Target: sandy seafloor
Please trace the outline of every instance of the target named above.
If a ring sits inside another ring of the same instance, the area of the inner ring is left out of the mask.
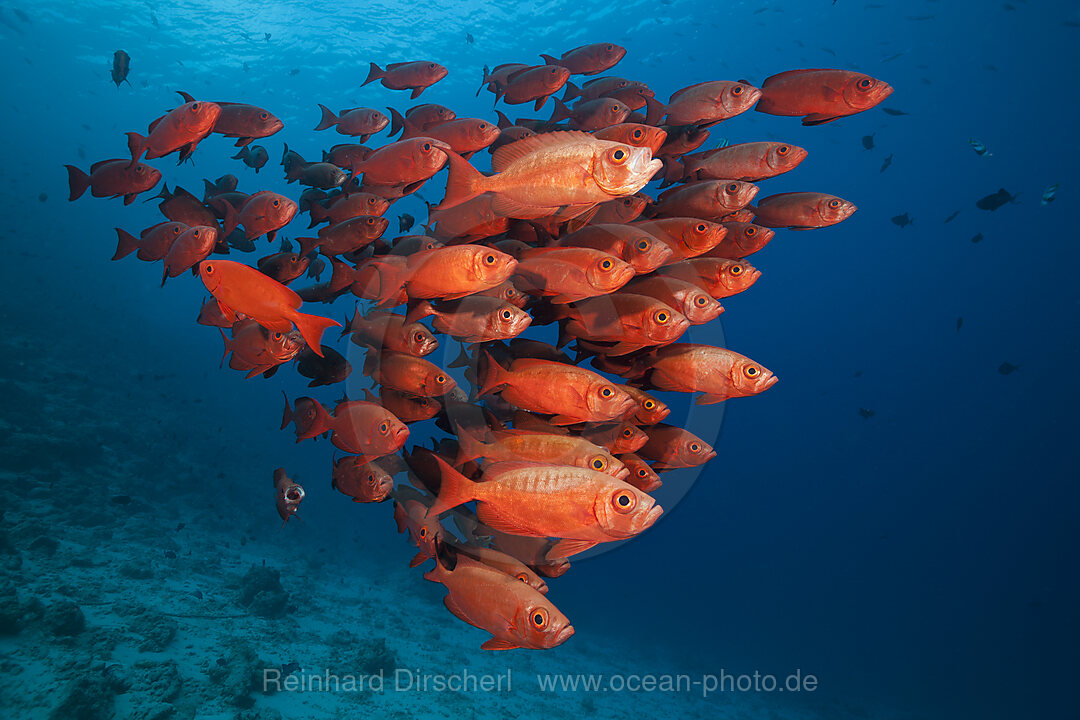
[[[0,456],[0,484],[4,489],[0,552],[0,703],[4,718],[268,720],[279,718],[667,718],[888,718],[900,716],[851,701],[818,696],[811,702],[790,703],[782,695],[761,693],[639,692],[543,693],[535,680],[538,673],[636,673],[643,667],[699,678],[703,668],[662,646],[643,651],[610,637],[579,634],[555,651],[484,652],[477,649],[487,635],[454,619],[442,606],[443,589],[406,566],[415,549],[393,531],[388,507],[358,507],[357,522],[384,522],[388,531],[375,543],[342,537],[313,548],[298,523],[281,529],[271,516],[267,491],[257,493],[234,478],[267,475],[267,469],[241,451],[207,453],[199,448],[228,448],[198,393],[176,397],[164,389],[169,377],[130,373],[116,357],[87,355],[74,334],[22,332],[15,326],[0,338]],[[261,692],[263,669],[297,662],[306,678],[328,669],[340,676],[384,671],[383,692]],[[395,691],[395,667],[420,673],[510,674],[511,692]],[[617,588],[599,602],[633,601]],[[262,590],[246,607],[240,596]],[[678,612],[678,608],[652,608],[648,612]]]

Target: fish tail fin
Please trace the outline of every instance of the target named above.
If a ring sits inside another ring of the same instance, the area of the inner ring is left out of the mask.
[[[131,155],[131,162],[128,167],[133,166],[140,158],[146,149],[146,147],[149,139],[135,132],[127,132],[128,144],[129,151]]]
[[[283,150],[282,159],[280,164],[285,167],[289,154],[289,148],[287,143],[283,143]]]
[[[311,220],[309,227],[313,227],[327,219],[328,214],[328,210],[319,203],[314,201],[309,208],[309,213]]]
[[[224,346],[224,350],[223,355],[219,364],[219,368],[223,367],[225,359],[227,358],[232,349],[232,345],[229,336],[225,334],[224,330],[219,327],[219,332],[222,338]],[[286,401],[286,406],[288,406],[287,399]]]
[[[667,114],[667,106],[653,98],[646,98],[646,106],[647,110],[646,117],[646,124],[655,125]]]
[[[334,112],[324,105],[318,104],[322,114],[320,122],[314,129],[316,131],[324,130],[334,126],[341,120]]]
[[[435,541],[435,546],[436,552],[434,558],[436,563],[434,568],[425,572],[423,576],[424,579],[435,582],[442,582],[443,579],[456,568],[458,556],[457,551],[439,537]]]
[[[389,134],[391,138],[400,131],[406,130],[407,122],[403,115],[394,108],[388,107],[391,118],[391,128]]]
[[[312,253],[319,245],[321,241],[317,238],[305,237],[300,237],[295,239],[299,246],[299,255],[302,257],[306,257]]]
[[[484,186],[486,178],[466,160],[452,151],[446,151],[449,162],[449,168],[446,192],[443,200],[437,208],[441,210],[457,206],[482,194],[485,190]]]
[[[546,54],[540,54],[540,57],[544,60],[546,65],[559,65],[559,59],[558,59]]]
[[[233,159],[246,160],[250,155],[250,151],[248,146],[243,146],[237,154],[230,157]]]
[[[565,104],[565,103],[557,98],[552,98],[554,102],[555,106],[550,119],[550,122],[558,122],[570,118],[572,114],[569,108]]]
[[[282,391],[284,399],[284,407],[281,425],[280,429],[284,430],[293,419],[293,411],[286,393]]]
[[[116,250],[112,259],[114,261],[121,259],[137,249],[139,244],[139,239],[120,228],[115,228],[118,238],[118,242]]]
[[[475,488],[477,484],[457,471],[438,455],[432,454],[432,458],[436,461],[440,474],[440,489],[438,497],[432,506],[428,509],[426,517],[433,518],[448,510],[475,499]]]
[[[472,434],[472,431],[454,423],[455,434],[458,440],[459,451],[454,463],[457,467],[459,467],[470,461],[480,457],[484,457],[488,451],[489,445],[485,443],[480,439]]]
[[[371,61],[368,76],[362,84],[362,86],[366,85],[376,80],[383,78],[385,75],[384,71],[375,63]]]
[[[503,129],[514,126],[512,122],[505,114],[498,110],[494,110],[498,118],[497,127]]]
[[[295,312],[291,319],[313,352],[322,357],[321,338],[324,331],[330,327],[341,326],[338,322],[329,318]]]
[[[458,356],[448,365],[448,368],[469,367],[473,362],[467,350],[466,346],[463,342],[460,347]]]
[[[562,97],[563,102],[568,102],[573,99],[580,97],[581,91],[574,83],[567,81],[565,85],[565,92],[563,98]]]
[[[229,237],[239,224],[239,215],[232,203],[224,201],[221,204],[224,213],[223,226],[224,235]]]
[[[486,365],[481,383],[481,387],[477,393],[477,398],[497,391],[502,386],[507,384],[512,379],[512,375],[506,370],[499,365],[486,349],[483,354],[486,360]]]
[[[411,324],[436,313],[435,309],[430,302],[423,300],[408,310],[404,324]]]
[[[82,196],[89,187],[91,183],[90,176],[73,165],[65,165],[68,172],[69,192],[69,201],[73,201]]]

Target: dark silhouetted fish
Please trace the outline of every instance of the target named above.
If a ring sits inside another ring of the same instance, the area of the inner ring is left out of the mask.
[[[860,416],[866,419],[870,419],[876,414],[874,410],[870,409],[863,408],[859,408],[858,412]]]
[[[913,220],[907,212],[906,212],[901,215],[898,215],[891,218],[891,222],[899,227],[903,228],[909,225],[913,224]]]
[[[892,108],[882,108],[885,113],[892,116],[903,116],[909,114],[904,111]]]
[[[881,167],[878,173],[882,173],[891,166],[892,162],[893,154],[891,154],[885,158]]]
[[[874,138],[874,134],[862,136],[862,146],[867,150],[872,150],[875,146]]]
[[[983,239],[984,235],[980,232],[971,238],[971,242],[974,243],[978,243]]]
[[[399,216],[399,232],[408,232],[413,226],[415,221],[414,217],[407,213],[404,213]]]
[[[947,224],[957,217],[961,210],[957,210],[951,214],[945,219],[943,224]]]
[[[131,86],[131,84],[128,78],[130,63],[130,56],[123,50],[115,50],[111,71],[111,78],[118,88],[121,83],[126,82]]]
[[[1058,184],[1054,183],[1047,187],[1044,191],[1041,197],[1040,204],[1044,206],[1047,205],[1055,199],[1058,187]]]
[[[957,318],[956,325],[956,330],[958,333],[961,329],[963,325],[963,318],[962,316]]]
[[[1004,362],[998,367],[998,372],[1003,375],[1008,375],[1020,368],[1020,366],[1014,365],[1008,362]]]
[[[1003,188],[1001,188],[996,192],[982,198],[976,202],[976,206],[980,209],[989,211],[993,211],[1007,204],[1017,204],[1018,195],[1013,195]]]

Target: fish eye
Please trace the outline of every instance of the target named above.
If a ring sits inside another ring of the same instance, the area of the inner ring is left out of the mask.
[[[193,233],[194,238],[198,238],[200,234],[201,231],[197,230],[196,229]]]
[[[192,112],[198,112],[200,109],[200,103],[196,102],[192,104],[191,109]]]
[[[546,610],[542,608],[537,609],[531,614],[530,619],[534,627],[538,629],[542,629],[546,627],[548,623],[548,614]]]
[[[614,389],[608,386],[604,386],[600,391],[600,395],[605,398],[609,398],[613,397],[614,393]]]
[[[430,152],[432,148],[431,144],[426,142],[422,145],[422,150],[425,152]]]
[[[742,273],[742,267],[738,265],[733,265],[730,269],[730,274],[737,276]]]
[[[733,87],[732,92],[733,95],[737,96],[741,95],[743,91],[743,87],[741,85],[737,85]]]
[[[631,428],[627,427],[629,428],[625,428],[622,432],[622,436],[625,438],[629,438],[633,436],[633,432]]]
[[[751,226],[746,228],[745,233],[746,237],[753,237],[756,233],[757,232],[755,228]]]
[[[385,434],[389,431],[389,426],[388,422],[384,421],[380,424],[378,429],[381,434]]]
[[[264,121],[268,119],[268,113],[266,112],[261,112],[259,115],[259,119]]]
[[[707,304],[707,300],[704,295],[700,295],[695,298],[694,302],[698,307],[703,307]]]
[[[210,264],[205,264],[204,267],[205,272],[209,275],[214,273],[215,269],[214,265]]]
[[[641,140],[644,134],[640,128],[635,128],[632,133],[632,137],[637,140]]]
[[[488,265],[494,265],[496,262],[496,258],[493,254],[489,254],[484,257],[484,263]]]
[[[479,130],[483,131],[488,129],[488,124],[483,122],[478,125]]]
[[[703,223],[699,223],[694,227],[695,232],[701,234],[706,232],[707,226]]]
[[[419,531],[419,535],[421,539],[426,539],[427,537],[428,532],[426,527],[421,527]]]
[[[414,336],[414,340],[418,343],[423,342],[424,338],[424,337],[423,333],[418,331],[419,332],[416,332]]]
[[[644,252],[648,250],[650,246],[649,240],[642,238],[637,241],[636,247],[639,251]]]
[[[612,52],[614,49],[614,45],[612,44],[607,44],[604,49],[608,52]]]
[[[603,270],[610,270],[613,266],[613,262],[609,259],[603,259],[600,263],[600,268]]]
[[[524,573],[519,573],[515,578],[522,582],[528,584],[528,576]]]
[[[780,155],[786,155],[790,149],[788,145],[782,145],[777,148],[777,153]]]
[[[744,369],[744,373],[747,377],[752,379],[756,377],[760,374],[760,370],[755,366],[750,365],[752,366],[748,366]]]
[[[429,69],[435,69],[436,66],[435,63],[429,63],[428,65]]]
[[[376,479],[374,475],[375,474],[369,474],[366,478],[366,483],[371,486],[374,486],[376,483]]]
[[[726,190],[730,193],[736,193],[740,186],[736,183],[729,183]]]
[[[633,199],[631,198],[625,198],[620,202],[625,206],[630,208],[633,204]]]
[[[501,313],[501,317],[505,320],[510,320],[512,316],[512,312],[508,309],[504,309]]]
[[[435,380],[437,384],[443,384],[447,381],[445,375],[441,374],[436,375]]]
[[[871,78],[862,78],[858,83],[858,88],[862,90],[868,90],[873,86],[874,82]]]
[[[621,89],[627,87],[629,83],[625,80],[622,80],[617,83],[617,87]]]
[[[701,451],[701,447],[699,443],[695,442],[691,442],[688,447],[692,453],[696,454]]]
[[[637,500],[636,496],[628,490],[623,490],[618,492],[613,496],[612,501],[614,508],[620,512],[628,512],[632,510],[636,504]]]
[[[603,471],[606,467],[607,464],[605,459],[601,456],[597,456],[591,461],[590,466],[593,470],[599,471]]]
[[[666,324],[670,319],[670,315],[664,310],[660,310],[655,313],[654,318],[657,323],[661,325]]]
[[[651,399],[646,399],[642,405],[645,409],[651,411],[656,407],[656,403]]]
[[[617,148],[612,150],[609,156],[611,161],[616,164],[620,164],[624,162],[627,158],[628,154],[623,148]]]
[[[276,332],[274,332],[272,338],[275,341],[280,341],[283,337],[282,333]]]
[[[280,206],[280,201],[275,199],[272,203],[272,204],[275,208]]]
[[[618,105],[613,103],[610,107],[610,109],[613,113],[618,112],[619,108],[619,106]]]
[[[644,478],[648,476],[648,471],[644,468],[639,468],[637,472],[638,477]]]

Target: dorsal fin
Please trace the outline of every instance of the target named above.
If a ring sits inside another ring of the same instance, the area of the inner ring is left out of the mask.
[[[574,141],[583,140],[596,141],[593,137],[587,133],[576,131],[561,131],[549,133],[543,133],[502,146],[495,151],[492,158],[492,169],[496,172],[503,172],[510,164],[539,150],[549,147],[565,144]]]

